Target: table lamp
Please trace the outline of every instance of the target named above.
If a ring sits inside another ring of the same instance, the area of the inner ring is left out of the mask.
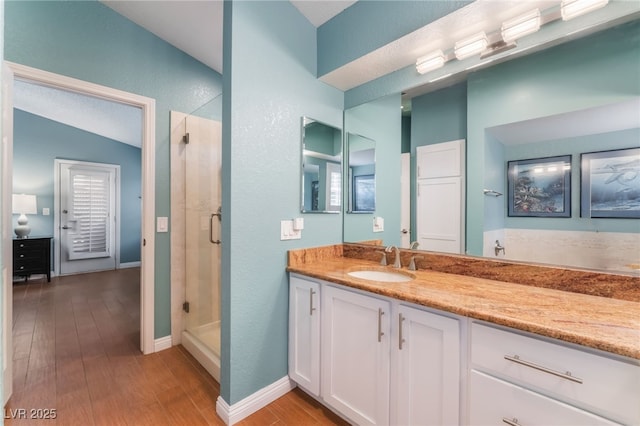
[[[15,228],[14,231],[18,238],[27,238],[31,230],[28,224],[28,220],[26,214],[37,214],[36,195],[14,194],[12,196],[12,212],[15,214],[20,214],[18,220],[18,224]]]

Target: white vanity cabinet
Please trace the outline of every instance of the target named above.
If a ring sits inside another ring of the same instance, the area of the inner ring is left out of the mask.
[[[389,301],[324,284],[322,291],[321,370],[322,382],[321,391],[322,399],[330,406],[353,422],[360,425],[387,425],[389,421],[390,327],[391,306]]]
[[[318,282],[305,279],[301,277],[292,275],[290,279],[289,301],[289,377],[313,396],[319,397],[320,391],[320,286]]]
[[[394,319],[397,323],[393,339],[394,347],[392,354],[396,354],[392,376],[395,380],[392,400],[395,404],[392,414],[391,425],[459,425],[460,395],[460,320],[400,304]]]
[[[544,425],[548,424],[569,425],[602,425],[619,423],[633,425],[640,424],[640,367],[637,362],[611,357],[582,348],[474,321],[471,326],[471,363],[469,400],[470,404],[469,419],[471,424],[493,424]]]
[[[460,319],[446,316],[408,305],[400,301],[297,275],[291,274],[290,281],[289,376],[297,384],[353,423],[360,425],[459,425],[460,399]]]

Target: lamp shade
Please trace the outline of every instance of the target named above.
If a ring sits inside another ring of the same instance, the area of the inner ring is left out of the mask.
[[[14,194],[12,196],[12,212],[20,215],[17,221],[18,225],[14,228],[17,238],[26,238],[29,234],[31,230],[28,224],[28,220],[25,214],[37,214],[36,195]]]
[[[15,214],[37,214],[37,208],[36,197],[35,195],[17,194],[12,194],[12,212]]]

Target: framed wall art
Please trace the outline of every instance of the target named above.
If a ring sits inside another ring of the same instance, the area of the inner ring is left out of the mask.
[[[508,161],[508,216],[523,217],[571,217],[571,155],[523,160]]]
[[[640,218],[640,148],[625,149],[586,153],[581,154],[581,216],[593,218]]]

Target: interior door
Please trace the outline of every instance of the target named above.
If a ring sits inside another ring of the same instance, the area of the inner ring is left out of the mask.
[[[13,71],[3,62],[2,75],[2,141],[0,179],[1,210],[0,215],[0,239],[2,243],[1,251],[2,255],[0,260],[1,270],[0,283],[2,287],[2,356],[3,392],[4,405],[8,401],[12,394],[13,387],[12,362],[13,347],[12,330],[13,285],[12,280],[13,271],[12,258],[12,211],[11,206],[13,181],[12,177],[13,147]]]
[[[460,140],[452,141],[418,147],[416,151],[417,163],[416,196],[416,236],[421,248],[425,250],[453,253],[464,253],[465,233],[465,190],[464,185],[465,155],[465,140]]]
[[[59,225],[59,241],[60,275],[115,269],[116,267],[117,248],[116,237],[119,166],[114,165],[62,160],[56,160],[59,182],[56,198],[58,202],[57,220]]]

